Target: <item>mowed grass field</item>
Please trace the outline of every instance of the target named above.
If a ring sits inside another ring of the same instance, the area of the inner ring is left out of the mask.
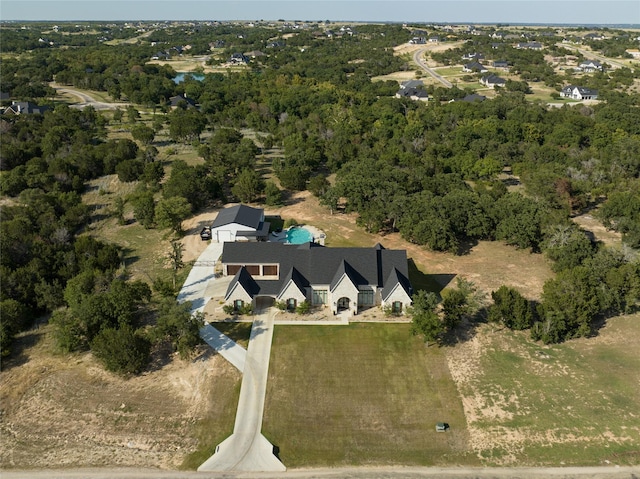
[[[640,336],[640,314],[612,318],[597,337],[548,346],[530,341],[527,332],[513,332],[482,324],[469,341],[450,348],[425,347],[420,339],[411,335],[408,324],[353,323],[348,326],[277,326],[274,336],[262,433],[280,449],[280,458],[289,467],[395,464],[410,465],[558,466],[563,465],[631,465],[640,463],[640,354],[637,346]],[[441,420],[452,425],[447,433],[435,433],[434,425]]]
[[[427,348],[420,338],[411,335],[408,324],[384,324],[354,323],[348,326],[277,326],[274,333],[262,433],[280,449],[280,458],[287,467],[298,467],[387,464],[410,465],[479,464],[469,447],[462,405],[448,368],[444,350],[436,347]],[[449,423],[452,429],[445,433],[436,433],[435,424],[441,421]]]
[[[464,404],[471,445],[486,465],[575,465],[640,464],[640,314],[611,318],[596,337],[569,341],[563,344],[547,346],[531,341],[527,332],[512,332],[484,324],[472,340],[447,351],[450,367]]]

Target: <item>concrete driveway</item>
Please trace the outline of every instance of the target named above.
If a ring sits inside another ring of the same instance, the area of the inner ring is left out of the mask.
[[[275,310],[271,308],[265,308],[257,314],[253,322],[244,368],[239,400],[233,434],[218,446],[214,455],[199,467],[197,471],[244,471],[264,472],[285,471],[285,467],[274,454],[274,447],[261,433],[271,345],[273,333]]]

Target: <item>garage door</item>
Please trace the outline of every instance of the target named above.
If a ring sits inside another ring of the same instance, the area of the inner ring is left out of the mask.
[[[218,230],[217,233],[218,242],[222,243],[223,242],[231,242],[233,241],[232,232],[229,230]]]

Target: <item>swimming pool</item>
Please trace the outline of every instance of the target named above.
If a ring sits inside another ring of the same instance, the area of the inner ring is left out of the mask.
[[[313,234],[307,229],[303,227],[292,227],[287,231],[286,236],[286,242],[292,244],[301,244],[313,241]]]

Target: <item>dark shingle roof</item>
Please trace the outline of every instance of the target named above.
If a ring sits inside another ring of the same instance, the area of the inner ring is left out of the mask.
[[[382,292],[382,297],[385,301],[393,291],[396,285],[398,285],[403,288],[408,295],[411,296],[413,292],[410,282],[406,276],[399,272],[397,268],[393,268],[389,276],[386,281]]]
[[[221,210],[218,214],[212,225],[213,228],[235,223],[248,227],[256,229],[260,228],[263,209],[254,208],[244,205],[237,205],[232,207]]]
[[[232,280],[228,287],[225,299],[228,299],[233,291],[237,286],[240,286],[252,297],[260,291],[260,287],[257,283],[252,277],[245,267],[241,267]]]
[[[309,284],[330,286],[346,273],[355,285],[375,285],[383,288],[382,279],[388,277],[394,269],[408,278],[408,268],[405,250],[387,250],[379,247],[369,248],[330,248],[311,243],[296,245],[272,242],[256,242],[254,243],[225,243],[221,259],[222,264],[239,264],[246,265],[266,263],[279,263],[281,275],[279,280],[255,280],[262,294],[278,294],[288,281],[289,273],[295,268],[296,274],[301,275],[296,280],[296,284],[305,286]]]

